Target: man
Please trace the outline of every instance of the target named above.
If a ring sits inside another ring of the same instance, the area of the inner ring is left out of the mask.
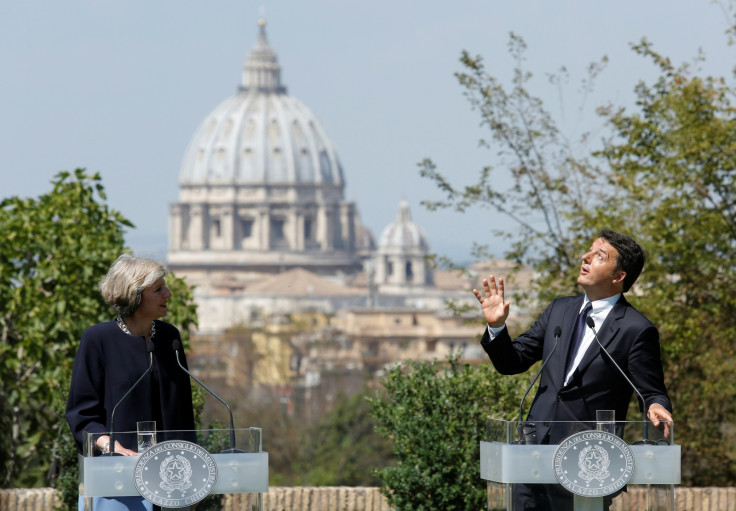
[[[586,315],[593,319],[599,340],[643,396],[647,416],[656,427],[663,421],[672,421],[672,407],[666,390],[660,356],[659,334],[655,326],[625,300],[623,295],[634,284],[644,266],[645,254],[640,245],[630,237],[605,229],[583,257],[577,281],[586,294],[560,298],[553,301],[527,332],[512,340],[505,325],[510,309],[510,302],[504,300],[504,281],[491,275],[483,281],[483,293],[473,290],[482,307],[483,314],[488,325],[481,342],[496,369],[503,374],[517,374],[525,371],[538,361],[547,358],[555,345],[555,329],[560,333],[557,347],[544,369],[526,421],[535,422],[538,443],[557,444],[572,431],[550,421],[573,421],[595,423],[596,410],[614,410],[617,422],[625,420],[633,389],[598,346],[592,329],[585,325]],[[527,493],[524,504],[516,509],[564,509],[561,503],[539,502],[540,497],[532,486],[531,494]],[[578,321],[583,323],[572,339]]]

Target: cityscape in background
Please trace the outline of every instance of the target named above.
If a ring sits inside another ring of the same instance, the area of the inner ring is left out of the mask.
[[[478,306],[471,292],[489,272],[510,274],[511,264],[500,262],[474,265],[462,271],[437,270],[430,263],[431,247],[422,227],[413,222],[407,200],[385,206],[396,209],[396,217],[377,237],[360,221],[360,205],[345,199],[344,191],[351,169],[344,169],[328,131],[306,105],[288,94],[276,53],[268,42],[265,19],[259,19],[257,38],[243,65],[242,82],[235,94],[221,103],[199,124],[186,150],[179,176],[179,200],[170,206],[168,264],[171,270],[194,288],[199,325],[193,336],[190,364],[199,377],[222,384],[232,396],[277,396],[286,413],[315,421],[338,395],[358,392],[384,373],[387,367],[405,360],[445,360],[452,351],[467,361],[478,361],[485,357],[477,338],[481,328],[476,314],[456,315],[447,304]],[[532,275],[520,271],[514,283],[526,286]]]

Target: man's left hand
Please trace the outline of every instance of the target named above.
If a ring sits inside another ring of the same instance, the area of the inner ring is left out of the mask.
[[[665,438],[670,439],[670,423],[674,420],[670,412],[660,404],[654,403],[649,408],[647,414],[647,418],[652,422],[655,427],[660,425],[660,421],[664,421],[664,434]]]

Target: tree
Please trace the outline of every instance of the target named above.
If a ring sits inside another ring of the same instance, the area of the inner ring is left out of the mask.
[[[736,383],[733,378],[734,350],[732,340],[736,334],[736,190],[736,109],[731,103],[735,89],[720,78],[696,76],[689,66],[675,67],[645,40],[633,47],[636,52],[653,61],[662,73],[653,85],[641,83],[636,87],[637,107],[634,112],[618,109],[604,109],[614,129],[614,135],[601,153],[610,166],[611,194],[603,198],[602,206],[593,213],[598,224],[605,218],[614,225],[627,226],[643,244],[650,256],[637,304],[658,325],[663,341],[664,361],[678,421],[676,431],[684,446],[683,477],[689,484],[731,486],[736,482],[736,449],[723,447],[735,444],[730,430],[736,420],[736,402],[723,396],[736,396]]]
[[[124,229],[133,225],[118,212],[109,209],[99,175],[78,168],[73,172],[61,172],[53,179],[53,190],[34,199],[7,198],[0,202],[0,229],[5,240],[0,247],[0,412],[4,434],[0,439],[0,462],[3,488],[13,485],[35,486],[42,482],[53,451],[60,452],[59,438],[70,434],[63,415],[65,393],[68,388],[74,355],[83,330],[94,323],[110,319],[111,313],[97,290],[97,283],[115,259],[124,251]],[[190,293],[184,283],[172,276],[166,280],[178,300],[172,303],[170,320],[182,327],[184,333],[196,321]]]
[[[39,460],[47,459],[58,419],[50,404],[69,370],[75,349],[83,329],[90,324],[103,319],[106,308],[96,289],[96,283],[123,249],[123,228],[132,224],[97,200],[105,195],[98,175],[89,176],[80,168],[73,173],[61,172],[53,184],[53,191],[35,199],[7,198],[0,203],[0,225],[5,241],[0,247],[0,358],[2,365],[2,413],[10,422],[9,435],[3,437],[3,487],[15,482],[28,483],[29,468],[39,468]],[[38,480],[38,471],[30,472],[32,478]]]
[[[371,415],[371,409],[366,399],[366,391],[349,396],[342,395],[338,397],[335,407],[327,412],[318,423],[308,428],[304,439],[305,451],[301,462],[304,466],[302,484],[313,486],[376,486],[379,482],[373,473],[376,468],[386,466],[391,461],[391,450],[388,442],[375,432],[377,422]]]
[[[479,442],[485,439],[486,419],[491,416],[511,419],[521,397],[516,379],[500,376],[489,363],[476,367],[461,363],[454,354],[446,363],[432,362],[412,362],[394,366],[382,380],[385,393],[369,400],[379,425],[377,431],[392,442],[396,464],[378,470],[377,474],[382,481],[382,490],[390,505],[396,509],[433,510],[457,510],[484,509],[486,504],[486,484],[480,477]]]
[[[487,165],[481,170],[477,182],[461,187],[453,183],[441,173],[431,159],[426,158],[419,164],[421,176],[433,181],[444,195],[443,200],[426,200],[422,202],[428,209],[451,208],[461,213],[472,207],[485,208],[498,215],[504,215],[512,220],[514,226],[511,230],[491,229],[494,235],[508,240],[511,248],[503,255],[518,264],[529,264],[549,277],[546,293],[540,300],[574,289],[574,282],[568,278],[570,268],[576,266],[579,260],[577,247],[589,242],[591,229],[581,232],[571,229],[575,213],[591,208],[591,188],[596,184],[592,178],[594,171],[587,159],[577,154],[578,147],[583,146],[589,135],[583,134],[579,143],[574,143],[567,138],[542,100],[530,93],[528,85],[533,75],[523,68],[526,45],[521,36],[511,33],[508,50],[517,66],[513,75],[511,87],[507,88],[496,78],[487,73],[482,57],[463,51],[460,60],[465,69],[456,76],[472,109],[479,113],[481,126],[489,130],[490,138],[480,140],[479,147],[496,150],[498,166]],[[585,96],[591,91],[595,80],[607,63],[605,56],[600,62],[591,64],[581,88]],[[558,73],[549,78],[561,88],[568,76],[563,67]],[[480,258],[489,256],[486,247],[478,245],[474,253]],[[510,178],[508,187],[501,188],[505,177]],[[504,174],[499,177],[499,166]],[[585,110],[583,101],[579,110]]]
[[[637,101],[633,111],[608,106],[599,110],[611,134],[585,156],[576,155],[540,100],[533,97],[527,88],[531,74],[522,69],[524,42],[512,35],[510,48],[519,63],[510,92],[484,70],[481,58],[460,57],[466,72],[457,74],[461,87],[493,137],[483,145],[495,148],[511,177],[510,189],[501,190],[489,167],[483,168],[477,183],[461,188],[448,181],[428,159],[420,163],[421,175],[433,180],[446,196],[442,201],[426,202],[430,208],[449,207],[462,211],[475,205],[512,217],[516,227],[501,233],[513,242],[506,256],[537,269],[531,304],[546,305],[553,296],[580,292],[575,283],[580,254],[605,226],[630,234],[642,243],[651,258],[629,300],[660,328],[667,383],[675,407],[677,441],[684,446],[683,483],[701,485],[732,485],[736,477],[736,450],[723,445],[732,445],[736,411],[733,401],[722,397],[736,394],[731,372],[734,356],[731,340],[736,332],[735,311],[736,190],[734,186],[736,123],[731,99],[736,90],[721,78],[700,77],[687,65],[676,68],[644,40],[632,49],[655,63],[661,74],[652,86],[641,82],[635,89]],[[594,78],[601,65],[590,66],[589,77]]]

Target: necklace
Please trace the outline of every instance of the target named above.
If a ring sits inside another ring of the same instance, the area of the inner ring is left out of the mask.
[[[128,335],[134,335],[128,330],[127,326],[120,315],[117,315],[116,321],[121,330]],[[155,335],[155,323],[156,322],[152,321],[149,336],[149,340],[152,340]]]

